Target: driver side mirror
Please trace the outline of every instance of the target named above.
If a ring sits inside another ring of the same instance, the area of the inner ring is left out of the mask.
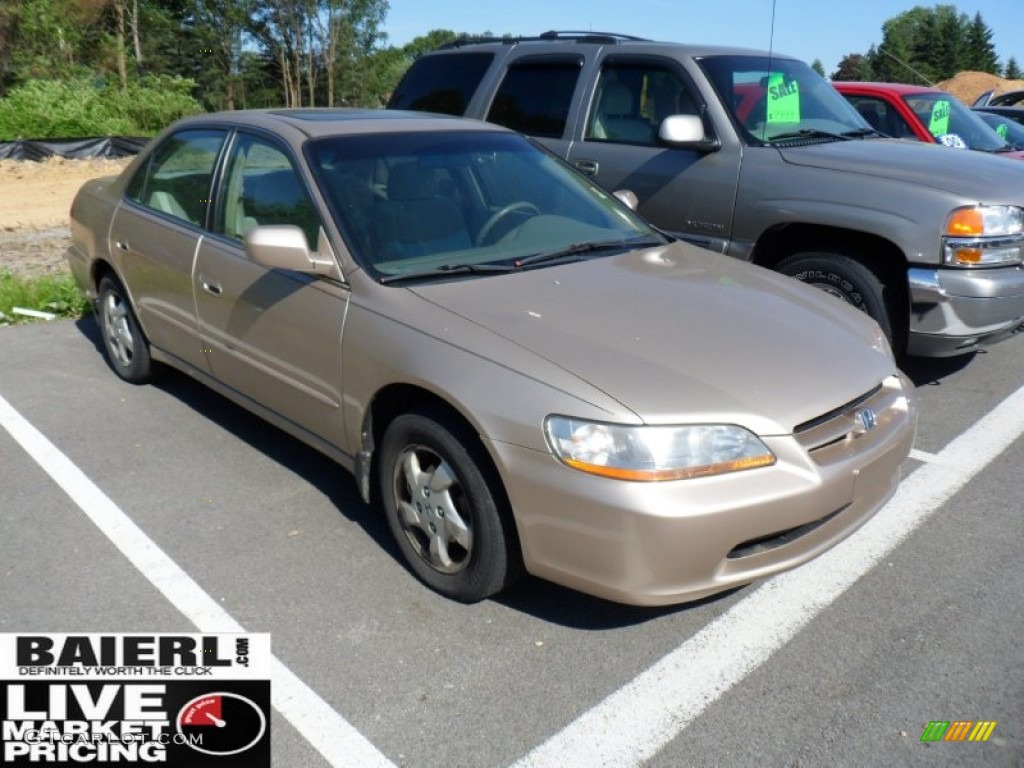
[[[658,136],[661,141],[669,145],[709,152],[718,150],[721,146],[720,141],[716,138],[709,140],[705,139],[705,131],[703,121],[698,115],[671,115],[663,119],[659,127]]]
[[[333,258],[318,258],[317,254],[311,252],[305,235],[300,227],[293,225],[264,225],[252,228],[244,237],[244,248],[247,255],[253,262],[269,269],[283,269],[328,276],[340,280],[341,275]],[[322,232],[320,242],[325,242]]]
[[[631,210],[636,211],[639,204],[638,196],[632,191],[627,189],[621,189],[613,192],[613,196],[628,207]]]

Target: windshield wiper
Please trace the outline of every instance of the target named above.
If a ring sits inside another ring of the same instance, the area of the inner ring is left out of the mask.
[[[454,263],[455,264],[444,264],[429,270],[414,271],[398,274],[386,275],[380,278],[380,284],[386,284],[404,281],[445,277],[456,273],[475,274],[491,274],[506,273],[516,269],[508,265],[492,264]]]
[[[780,140],[808,138],[831,138],[844,141],[851,140],[852,137],[846,134],[840,134],[823,130],[810,128],[778,134],[767,138],[767,142],[774,142]]]
[[[584,254],[610,250],[619,250],[629,248],[650,247],[664,244],[660,241],[648,239],[633,239],[617,241],[587,241],[572,244],[566,247],[548,252],[543,252],[524,257],[513,262],[515,268],[523,268],[542,263],[576,257]]]
[[[873,128],[860,128],[842,132],[841,136],[852,138],[865,138],[869,136],[876,136],[886,138],[891,138],[887,135]]]

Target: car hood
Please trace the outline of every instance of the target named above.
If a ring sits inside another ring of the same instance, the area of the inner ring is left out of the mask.
[[[416,286],[410,289],[423,299],[524,348],[605,392],[648,423],[719,422],[739,423],[763,435],[789,434],[793,427],[859,397],[896,371],[890,355],[879,350],[880,330],[870,318],[822,292],[756,267],[679,242],[668,246],[503,275]]]
[[[1006,155],[953,149],[944,146],[893,139],[866,139],[779,149],[783,159],[789,164],[874,176],[947,191],[982,202],[1019,204],[1024,201],[1024,179],[1018,166],[1006,162]]]

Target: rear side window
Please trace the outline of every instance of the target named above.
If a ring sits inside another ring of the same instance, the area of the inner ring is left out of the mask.
[[[493,53],[480,52],[448,55],[427,56],[414,62],[395,90],[388,104],[388,109],[423,111],[462,116],[493,59]]]
[[[213,170],[226,134],[223,130],[187,130],[169,136],[153,153],[132,179],[126,191],[128,198],[145,206],[196,225],[203,225],[209,201]]]
[[[582,63],[581,59],[574,58],[569,60],[519,63],[509,68],[498,90],[486,119],[530,136],[552,138],[561,138],[564,133]]]

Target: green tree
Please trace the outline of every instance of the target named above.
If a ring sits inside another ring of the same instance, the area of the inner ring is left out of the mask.
[[[823,65],[820,59],[815,58],[811,64],[811,68],[821,76],[824,78],[826,75]]]
[[[1011,56],[1007,62],[1004,71],[1004,77],[1008,79],[1021,79],[1022,75],[1021,70],[1020,70],[1015,58]]]
[[[992,42],[992,33],[978,12],[973,21],[965,14],[959,13],[954,5],[937,5],[933,7],[917,6],[886,21],[883,25],[883,40],[867,56],[876,78],[885,81],[902,81],[931,83],[948,78],[965,69],[976,69],[989,72],[997,71],[998,61]]]
[[[993,31],[987,26],[978,11],[968,26],[966,32],[964,64],[967,69],[995,74],[999,73],[998,58],[992,41]]]
[[[846,55],[840,60],[836,70],[831,75],[832,81],[854,81],[862,79],[861,75],[863,63],[865,62],[865,56],[858,53],[852,53]]]

